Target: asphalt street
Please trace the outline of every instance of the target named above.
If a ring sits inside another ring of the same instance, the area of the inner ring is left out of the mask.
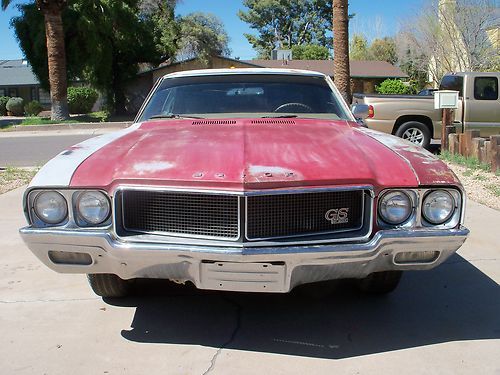
[[[97,135],[93,132],[83,132],[79,134],[70,133],[72,134],[51,132],[32,134],[26,134],[22,132],[15,132],[11,133],[0,133],[0,167],[32,167],[41,166],[53,157],[68,147]]]
[[[347,283],[324,286],[286,295],[227,293],[202,291],[161,281],[141,281],[136,288],[136,296],[120,300],[97,298],[89,288],[84,275],[57,274],[41,264],[22,242],[17,231],[25,222],[21,209],[22,188],[0,195],[0,237],[2,245],[0,257],[0,353],[2,374],[331,374],[500,374],[500,262],[498,240],[500,212],[469,201],[466,224],[472,230],[469,238],[458,254],[433,271],[406,273],[396,291],[385,298],[359,294]]]

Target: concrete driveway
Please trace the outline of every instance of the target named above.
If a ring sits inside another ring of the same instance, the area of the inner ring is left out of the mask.
[[[271,295],[204,292],[159,281],[142,282],[137,286],[144,296],[118,300],[101,300],[91,292],[83,275],[56,274],[43,266],[22,243],[17,231],[24,223],[21,207],[22,188],[0,196],[0,237],[2,245],[0,259],[0,354],[2,374],[268,374],[414,374],[428,373],[451,374],[500,374],[500,270],[498,232],[500,225],[500,213],[469,201],[467,224],[471,230],[471,236],[459,253],[434,271],[406,273],[396,292],[386,297],[360,295],[347,283],[323,286],[311,297],[306,292],[287,295]]]

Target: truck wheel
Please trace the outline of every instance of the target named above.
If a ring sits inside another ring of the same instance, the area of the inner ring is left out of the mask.
[[[88,274],[87,276],[89,284],[96,295],[103,297],[124,297],[128,295],[130,291],[132,284],[131,280],[124,280],[114,274]]]
[[[431,140],[431,136],[429,128],[424,124],[420,122],[415,121],[411,121],[402,124],[395,133],[395,135],[409,141],[422,147],[428,149]]]
[[[400,281],[402,275],[402,271],[386,271],[384,272],[377,272],[373,273],[362,279],[358,280],[357,286],[361,291],[366,293],[381,294],[386,294],[392,292],[398,285]]]

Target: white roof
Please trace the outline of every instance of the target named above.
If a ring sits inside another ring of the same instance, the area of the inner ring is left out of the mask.
[[[211,69],[193,70],[181,71],[168,74],[163,77],[166,78],[189,77],[198,76],[221,75],[234,75],[241,74],[239,75],[258,74],[266,74],[289,75],[298,75],[307,76],[326,77],[323,73],[307,70],[274,68],[236,68],[232,69]]]

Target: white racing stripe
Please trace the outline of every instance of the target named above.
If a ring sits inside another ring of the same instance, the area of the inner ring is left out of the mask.
[[[140,127],[141,123],[136,123],[127,128],[111,133],[95,137],[82,142],[62,152],[45,164],[32,180],[29,187],[65,187],[69,186],[72,177],[78,166],[90,156],[98,150],[119,138],[134,131]]]

